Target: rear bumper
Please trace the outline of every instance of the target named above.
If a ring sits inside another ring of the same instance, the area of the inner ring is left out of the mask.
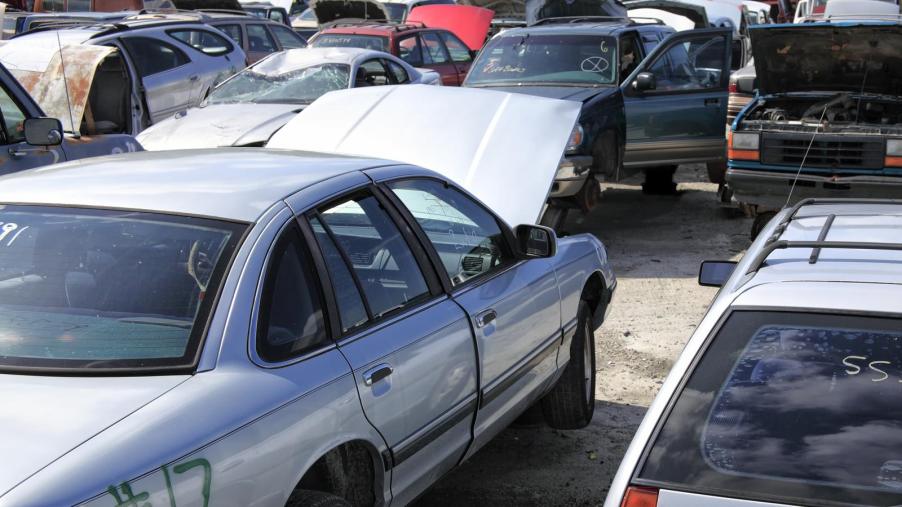
[[[592,160],[592,156],[565,156],[559,164],[549,197],[556,198],[562,198],[576,195],[591,175]]]
[[[806,174],[800,174],[792,191],[791,204],[805,198],[888,198],[897,199],[902,198],[902,177],[865,175],[851,176],[826,176]],[[726,172],[726,184],[733,190],[735,199],[740,202],[770,208],[779,208],[785,205],[796,173],[773,173],[761,170],[739,169],[730,167]]]

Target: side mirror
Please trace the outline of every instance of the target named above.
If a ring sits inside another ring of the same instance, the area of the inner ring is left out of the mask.
[[[55,118],[29,118],[24,120],[24,131],[26,143],[35,146],[55,146],[62,144],[63,134],[63,128],[61,122]]]
[[[553,230],[547,227],[535,225],[520,225],[515,228],[518,252],[522,257],[529,258],[546,258],[554,256],[556,252],[556,236]]]
[[[645,91],[654,90],[656,87],[656,79],[653,73],[647,72],[640,72],[636,77],[632,84],[634,90],[641,92]]]
[[[700,267],[698,279],[699,285],[703,286],[718,287],[722,287],[732,274],[738,262],[728,261],[703,261]]]

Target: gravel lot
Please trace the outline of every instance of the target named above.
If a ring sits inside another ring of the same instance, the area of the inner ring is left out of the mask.
[[[590,426],[580,431],[561,432],[540,424],[521,424],[506,430],[469,461],[433,487],[418,503],[418,507],[462,505],[521,506],[593,506],[602,504],[612,478],[639,422],[684,344],[717,290],[696,285],[698,265],[704,259],[738,258],[749,244],[751,221],[735,210],[722,208],[716,197],[716,185],[708,183],[703,166],[684,166],[677,172],[678,196],[646,196],[640,191],[641,176],[620,184],[606,186],[600,205],[588,217],[572,216],[567,228],[568,233],[595,233],[606,246],[620,283],[610,316],[596,335],[598,379],[595,416]]]

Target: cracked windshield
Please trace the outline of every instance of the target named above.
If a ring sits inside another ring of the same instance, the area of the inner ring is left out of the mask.
[[[350,67],[344,64],[322,64],[280,73],[268,73],[262,64],[256,67],[248,69],[227,81],[213,91],[207,100],[207,104],[221,104],[246,102],[263,103],[286,103],[309,104],[327,92],[349,87]]]

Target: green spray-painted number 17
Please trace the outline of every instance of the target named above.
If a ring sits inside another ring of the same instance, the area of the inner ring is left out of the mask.
[[[120,484],[118,489],[112,485],[106,489],[116,502],[115,507],[154,507],[149,501],[150,494],[146,492],[134,493],[130,483],[126,481]],[[199,458],[177,464],[171,468],[174,473],[180,475],[196,468],[202,469],[203,475],[203,484],[201,492],[204,507],[209,507],[212,482],[212,468],[207,459]],[[176,501],[169,469],[166,464],[160,468],[164,475],[170,507],[177,507]]]

